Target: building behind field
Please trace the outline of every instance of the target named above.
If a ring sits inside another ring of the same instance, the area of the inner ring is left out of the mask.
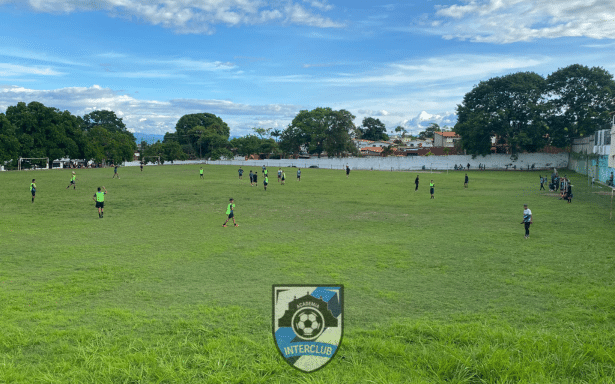
[[[569,169],[573,170],[579,173],[588,175],[602,182],[608,182],[613,172],[615,175],[615,145],[611,145],[615,139],[615,113],[612,113],[613,119],[611,128],[597,131],[592,135],[586,137],[578,138],[573,141],[571,158],[569,162]]]

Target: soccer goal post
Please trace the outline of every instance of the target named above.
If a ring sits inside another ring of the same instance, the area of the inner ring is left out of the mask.
[[[44,160],[45,165],[45,169],[49,169],[49,159],[48,157],[42,158],[24,158],[20,157],[18,163],[18,170],[22,170],[24,169],[22,163],[27,163],[31,165],[37,161],[35,160]]]
[[[160,156],[144,156],[143,158],[143,162],[146,163],[148,163],[144,160],[150,158],[156,159],[156,164],[160,164]]]

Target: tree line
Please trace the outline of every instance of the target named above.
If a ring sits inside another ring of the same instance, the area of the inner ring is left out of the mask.
[[[357,155],[357,149],[352,140],[354,138],[363,138],[371,140],[388,140],[385,125],[378,119],[370,117],[363,119],[362,125],[357,127],[354,123],[355,116],[345,110],[318,107],[310,111],[301,110],[285,130],[266,128],[253,128],[253,133],[241,137],[229,139],[230,129],[222,119],[210,113],[201,113],[185,115],[176,123],[175,132],[165,134],[163,141],[149,145],[143,141],[141,146],[144,157],[150,161],[155,157],[165,161],[190,158],[206,158],[214,160],[226,157],[256,155],[271,158],[280,158],[295,157],[304,152],[309,154],[333,156]]]
[[[454,131],[461,136],[460,144],[469,154],[484,155],[491,152],[494,139],[496,150],[508,153],[526,152],[535,152],[549,145],[561,148],[568,148],[574,138],[590,135],[598,130],[610,127],[610,112],[615,111],[615,83],[611,74],[603,68],[584,66],[576,64],[560,69],[545,77],[533,72],[519,72],[482,81],[464,96],[463,102],[456,107],[458,120],[454,127]]]
[[[0,161],[4,164],[15,166],[19,157],[34,158],[48,157],[52,160],[66,157],[74,159],[90,159],[100,163],[104,160],[116,162],[132,159],[136,147],[134,135],[128,131],[121,118],[111,111],[97,110],[82,116],[75,116],[67,111],[61,111],[52,107],[47,107],[37,101],[27,104],[20,102],[15,106],[8,107],[5,113],[0,113]]]
[[[452,130],[461,136],[459,146],[470,154],[483,155],[492,152],[493,140],[498,151],[513,153],[524,151],[535,152],[549,145],[563,148],[569,146],[575,137],[589,135],[598,130],[609,126],[610,112],[615,110],[615,83],[611,74],[602,68],[576,64],[558,70],[545,78],[533,72],[519,72],[482,81],[464,96],[462,103],[457,106],[458,120]],[[312,155],[336,157],[358,154],[352,139],[389,140],[385,124],[375,117],[365,117],[359,127],[354,124],[355,116],[346,110],[320,107],[312,110],[301,110],[286,129],[253,128],[253,133],[242,137],[230,139],[230,127],[219,117],[210,113],[186,114],[179,119],[173,133],[166,133],[163,140],[153,144],[141,143],[141,159],[167,161],[202,158],[214,160],[236,156],[261,155],[271,158],[295,157],[304,152]],[[105,160],[117,163],[132,159],[137,146],[134,137],[114,111],[96,110],[81,117],[35,102],[27,104],[21,102],[0,114],[0,161],[16,163],[18,157],[37,157],[85,159],[101,162]],[[434,133],[451,129],[434,123],[418,135],[419,139],[433,138]],[[408,132],[403,126],[393,129],[403,138]]]

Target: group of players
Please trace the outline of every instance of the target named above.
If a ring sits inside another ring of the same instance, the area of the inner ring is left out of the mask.
[[[235,227],[239,227],[235,220],[234,209],[235,211],[235,206],[234,199],[230,197],[227,207],[226,212],[227,218],[225,222],[223,223],[223,227],[227,227],[227,223],[232,220]],[[269,183],[268,170],[264,164],[262,167],[262,173],[264,190],[266,191]],[[251,186],[258,186],[258,171],[254,173],[251,169],[249,173],[250,183]],[[285,171],[279,168],[277,174],[278,178],[278,182],[284,185],[286,180],[286,175]],[[242,180],[244,171],[241,167],[238,170],[238,176],[240,180]],[[297,181],[301,181],[301,170],[300,167],[297,171]],[[199,172],[200,174],[200,178],[204,178],[203,175],[203,168],[201,167]]]
[[[556,171],[553,172],[551,184],[549,186],[552,191],[561,188],[561,198],[567,200],[570,204],[572,197],[572,186],[565,175],[561,180],[558,176]],[[104,212],[104,202],[105,196],[108,192],[104,186],[98,188],[93,197],[99,214],[99,218],[103,218]],[[232,220],[235,227],[238,227],[234,215],[235,204],[233,198],[230,198],[226,211],[227,218],[222,227],[227,227],[228,221]],[[529,230],[532,220],[531,210],[524,204],[524,219],[522,222],[525,226],[526,233],[524,238],[529,238]],[[263,164],[262,169],[263,183],[264,189],[266,192],[269,181],[267,168]],[[250,186],[258,186],[258,172],[249,171]],[[286,179],[286,172],[280,167],[277,172],[278,181],[284,186]],[[32,203],[34,203],[36,192],[36,184],[34,178],[30,185],[30,190],[32,197]],[[71,185],[76,189],[77,176],[73,170],[67,190]],[[430,182],[430,199],[434,199],[435,185],[433,178]],[[548,179],[540,174],[541,190],[545,190],[544,185]],[[468,188],[469,178],[467,172],[464,179],[464,188]],[[243,179],[244,170],[240,167],[238,171],[239,180]],[[118,171],[118,166],[114,166],[114,174],[112,178],[119,178]],[[417,175],[415,181],[415,193],[418,189],[419,185],[419,175]],[[297,168],[297,181],[301,181],[301,169]],[[204,171],[202,166],[199,171],[200,178],[204,180]],[[346,174],[349,178],[350,168],[346,164]]]
[[[95,206],[97,209],[99,214],[99,218],[103,218],[104,210],[104,199],[107,192],[106,188],[104,186],[96,188],[98,189],[93,196],[93,200],[96,202]],[[31,202],[34,203],[36,195],[36,179],[32,179],[30,186],[31,198]],[[71,185],[75,191],[76,189],[77,179],[75,171],[72,171],[71,178],[68,185],[65,189],[69,189]],[[117,177],[119,180],[119,176],[117,173],[117,166],[115,166],[113,178]]]
[[[551,181],[549,184],[549,192],[555,192],[560,191],[560,200],[565,200],[571,203],[573,196],[572,189],[572,185],[566,175],[560,179],[558,172],[554,170],[551,176]],[[540,177],[540,190],[546,190],[544,187],[548,180],[546,176],[539,175]]]

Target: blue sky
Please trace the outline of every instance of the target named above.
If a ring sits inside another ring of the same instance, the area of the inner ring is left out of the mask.
[[[549,0],[455,0],[411,1],[259,0],[0,0],[0,113],[20,101],[36,101],[80,116],[96,109],[113,109],[132,131],[155,134],[174,131],[175,122],[185,113],[212,112],[228,123],[235,137],[251,133],[253,127],[284,129],[300,110],[324,107],[347,110],[356,116],[355,125],[368,116],[380,118],[391,131],[399,124],[416,134],[430,123],[454,125],[456,104],[481,80],[520,71],[533,71],[545,76],[562,67],[577,63],[589,66],[600,66],[615,74],[615,8],[609,1]]]

